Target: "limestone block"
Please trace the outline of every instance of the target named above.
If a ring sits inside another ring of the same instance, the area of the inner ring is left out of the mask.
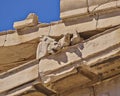
[[[99,84],[95,86],[96,91],[94,92],[96,92],[96,96],[119,96],[120,92],[119,88],[120,90],[120,81],[119,83],[120,79],[120,76],[118,76],[114,78]]]
[[[7,93],[7,94],[2,95],[4,96],[16,96],[28,91],[32,91],[35,90],[33,86],[31,85],[33,84],[26,84],[24,85],[19,87],[14,89],[15,90],[12,90],[8,92]],[[0,93],[0,95],[1,95],[1,94]]]
[[[79,88],[74,88],[68,91],[63,93],[62,96],[90,96],[92,94],[92,90],[91,92],[90,88],[81,88],[77,87]]]
[[[90,16],[79,17],[75,17],[74,19],[66,21],[63,21],[63,23],[57,24],[52,26],[51,29],[50,36],[60,36],[60,35],[69,33],[72,34],[76,32],[76,30],[80,33],[85,33],[89,32],[87,33],[97,30],[101,29],[110,28],[116,26],[120,24],[119,20],[120,16],[119,18],[120,14],[120,9],[116,9],[113,11],[114,10],[105,11],[105,13],[101,13],[96,15]]]
[[[50,36],[60,36],[64,34],[64,35],[67,34],[67,33],[72,34],[76,32],[76,29],[79,33],[82,32],[91,31],[96,30],[96,26],[97,20],[95,19],[96,17],[95,16],[93,17],[87,16],[86,18],[86,16],[82,18],[76,18],[76,19],[71,21],[65,22],[58,24],[52,26],[51,29]]]
[[[61,12],[63,12],[76,9],[87,7],[87,5],[86,0],[60,0],[60,4]]]
[[[60,4],[61,10],[61,12],[63,12],[76,9],[88,7],[89,5],[89,7],[93,6],[97,7],[99,5],[104,4],[110,2],[115,1],[117,0],[61,0]]]
[[[37,66],[38,62],[39,61],[32,61],[24,65],[18,67],[5,73],[1,74],[0,75],[0,93],[2,93],[3,92],[11,89],[26,83],[36,79],[37,77],[38,79],[38,64]]]
[[[108,61],[107,63],[106,62],[102,62],[100,65],[98,65],[92,68],[91,70],[96,70],[97,73],[102,73],[102,78],[109,78],[111,76],[115,75],[120,73],[120,69],[117,69],[120,66],[120,63],[119,62],[120,62],[120,58],[119,57],[117,58],[117,57],[112,58],[111,62]],[[111,71],[112,69],[116,69],[114,71]],[[106,73],[106,70],[108,73]],[[102,68],[100,69],[100,67]],[[110,60],[110,59],[109,59]],[[98,69],[97,69],[98,68]]]
[[[62,19],[66,19],[77,16],[82,16],[88,14],[87,9],[87,7],[83,8],[81,8],[72,10],[64,11],[66,12],[61,12],[60,17]]]
[[[86,0],[61,0],[60,6],[61,10],[61,14],[60,15],[61,19],[65,19],[71,17],[73,17],[79,15],[83,15],[88,13],[87,10],[88,9],[87,6]]]
[[[113,9],[117,8],[116,3],[118,1],[114,0],[61,0],[61,13],[60,15],[61,19],[66,19],[77,16],[77,17],[80,16],[88,15],[88,11],[92,13],[93,11],[93,13],[96,12],[102,12],[110,10],[115,10]]]
[[[97,26],[97,29],[107,28],[116,26],[120,24],[120,9],[117,11],[113,12],[101,15],[99,15]]]
[[[71,36],[68,32],[68,34],[64,35],[62,39],[59,40],[59,42],[61,46],[62,47],[66,47],[70,45],[70,42]]]
[[[110,2],[115,1],[117,0],[88,0],[88,3],[90,6],[95,5],[99,5],[104,4]]]
[[[101,0],[97,1],[99,0],[89,0],[88,2],[89,8],[89,12],[95,12],[93,13],[97,12],[101,12],[104,11],[102,12],[110,10],[114,10],[114,8],[117,8],[116,4],[116,0],[103,0],[105,1]]]
[[[81,38],[79,33],[77,32],[75,33],[74,33],[72,38],[71,39],[71,45],[74,45],[82,42],[83,40],[83,38]]]
[[[120,0],[115,1],[117,2],[117,7],[120,8]]]
[[[77,23],[74,25],[76,29],[79,33],[86,32],[87,34],[87,32],[96,30],[97,19],[96,21],[97,16],[92,16],[94,17],[90,16],[86,16],[88,17],[85,17],[78,19],[78,21],[77,20],[73,22],[78,22],[80,23]]]
[[[41,90],[39,91],[34,87],[34,85],[35,87],[38,82],[39,81],[32,81],[34,82],[30,82],[26,84],[23,84],[23,85],[8,91],[5,93],[2,94],[4,95],[0,94],[0,96],[46,96],[44,93],[45,93],[46,89],[47,91],[48,89],[43,88],[42,92],[43,90],[44,94],[43,92],[42,94]],[[41,86],[39,88],[42,89]],[[37,86],[38,87],[38,84]]]
[[[52,88],[57,91],[57,92],[62,93],[73,88],[74,90],[75,87],[79,87],[85,84],[86,84],[91,81],[92,80],[90,80],[86,77],[80,74],[76,74],[68,76],[65,78],[63,78],[54,83],[54,85],[51,84]],[[84,95],[87,96],[89,95]],[[63,95],[62,94],[62,96],[63,96]],[[73,96],[74,96],[74,95],[73,94]],[[78,96],[79,96],[79,95],[78,94]]]
[[[42,82],[45,83],[55,82],[56,81],[63,78],[77,73],[77,69],[76,71],[75,67],[67,67],[69,68],[64,68],[56,72],[51,73],[53,74],[50,74],[46,75],[48,74],[41,75]]]
[[[68,33],[72,33],[71,34],[75,32],[75,26],[68,26],[64,24],[66,23],[59,23],[61,24],[52,25],[51,27],[51,31],[49,35],[52,36],[56,36],[56,37],[60,36],[64,34],[64,35]]]
[[[38,24],[38,18],[35,14],[31,13],[33,14],[29,14],[27,18],[25,20],[21,21],[15,22],[13,26],[14,26],[15,29],[21,29],[25,27],[34,26]]]
[[[5,44],[6,35],[2,35],[1,37],[0,35],[0,46],[4,46]]]
[[[42,36],[47,35],[45,36],[49,35],[50,27],[51,26],[46,26],[48,27],[40,27],[38,30],[38,36]]]
[[[10,46],[18,44],[22,43],[21,42],[21,41],[17,33],[17,32],[12,33],[14,34],[7,34],[7,37],[5,34],[4,42],[4,46]],[[1,35],[0,39],[2,37]],[[3,36],[4,38],[4,35]]]

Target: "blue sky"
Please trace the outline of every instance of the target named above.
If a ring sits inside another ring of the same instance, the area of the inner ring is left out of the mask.
[[[15,21],[24,20],[29,13],[36,13],[39,17],[39,22],[46,22],[48,23],[52,21],[56,21],[60,19],[59,14],[60,16],[60,0],[0,0],[0,31],[3,31],[13,29],[13,24]]]

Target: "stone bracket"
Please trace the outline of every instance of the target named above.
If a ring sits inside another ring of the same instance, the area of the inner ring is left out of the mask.
[[[90,68],[88,65],[82,64],[84,65],[81,65],[78,69],[77,67],[78,72],[91,80],[95,81],[99,79],[99,77],[98,73],[94,71],[91,69]]]

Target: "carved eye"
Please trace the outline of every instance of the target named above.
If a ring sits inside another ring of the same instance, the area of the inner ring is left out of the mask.
[[[47,38],[45,38],[44,41],[47,41]]]
[[[57,42],[53,44],[55,45],[59,44],[57,43]]]

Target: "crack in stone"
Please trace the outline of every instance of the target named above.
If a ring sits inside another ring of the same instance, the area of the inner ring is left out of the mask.
[[[99,14],[96,14],[96,30],[98,26],[99,17]]]
[[[91,12],[94,13],[95,10],[101,6],[106,3],[109,3],[109,1],[105,1],[107,2],[103,2],[97,5]],[[89,7],[89,3],[88,1],[88,5]]]
[[[90,13],[89,8],[89,2],[90,1],[86,0],[87,10],[88,13]]]

